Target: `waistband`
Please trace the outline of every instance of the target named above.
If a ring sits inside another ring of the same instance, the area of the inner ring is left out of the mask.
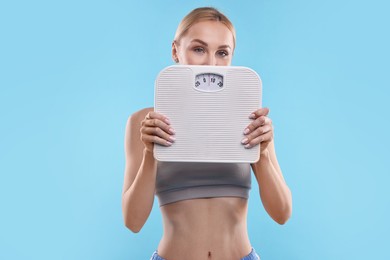
[[[241,260],[260,260],[260,257],[256,252],[254,248],[252,248],[251,252],[246,256],[240,259]],[[157,249],[153,254],[150,260],[167,260],[158,255]]]

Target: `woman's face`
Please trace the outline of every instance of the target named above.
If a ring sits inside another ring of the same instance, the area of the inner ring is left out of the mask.
[[[188,65],[208,65],[227,66],[231,64],[234,45],[232,32],[222,23],[217,21],[202,21],[191,26],[178,43],[174,42],[172,45],[172,56],[174,60],[178,61],[179,64]]]

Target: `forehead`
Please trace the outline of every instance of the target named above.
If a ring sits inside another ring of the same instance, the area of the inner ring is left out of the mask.
[[[202,21],[194,24],[190,27],[186,33],[182,38],[183,41],[190,42],[194,39],[199,39],[209,44],[224,45],[230,45],[233,49],[233,37],[232,33],[228,28],[228,27],[221,22],[217,21]]]

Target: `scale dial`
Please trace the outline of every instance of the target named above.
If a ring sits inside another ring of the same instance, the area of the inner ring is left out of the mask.
[[[195,88],[198,89],[206,91],[217,91],[222,89],[223,87],[223,76],[218,74],[212,73],[204,73],[196,75],[195,80]]]

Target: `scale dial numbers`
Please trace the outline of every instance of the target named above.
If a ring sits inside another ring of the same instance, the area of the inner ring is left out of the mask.
[[[220,90],[223,86],[223,76],[218,74],[212,73],[204,73],[196,75],[195,80],[195,88],[207,91],[213,91]]]

